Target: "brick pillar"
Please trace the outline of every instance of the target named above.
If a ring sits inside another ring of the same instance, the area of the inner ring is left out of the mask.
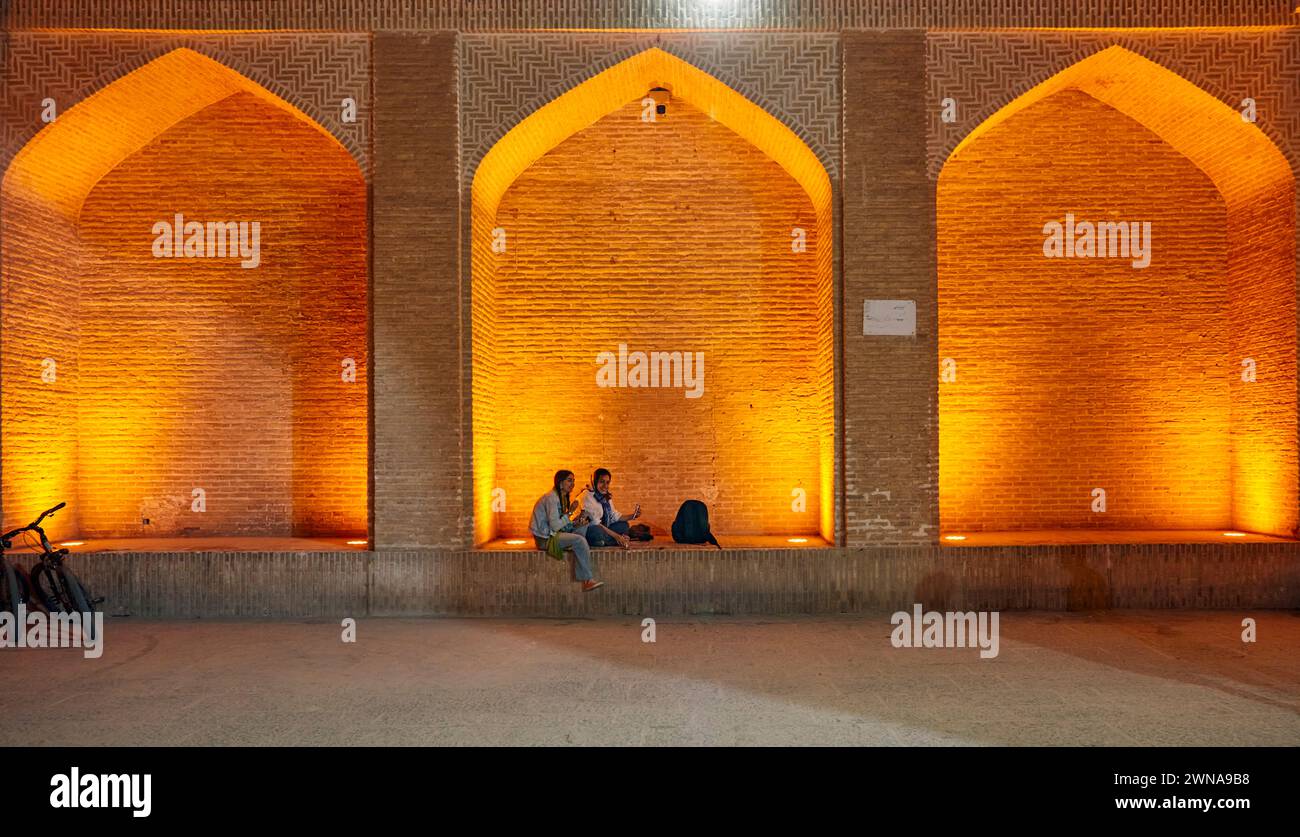
[[[926,543],[936,541],[938,468],[937,453],[937,302],[934,189],[926,170],[926,108],[938,104],[926,102],[925,33],[917,30],[844,32],[843,328],[845,532],[847,545]],[[917,337],[862,336],[863,303],[869,299],[915,300]]]
[[[462,398],[459,312],[457,102],[454,33],[376,33],[373,48],[374,119],[373,216],[373,535],[376,547],[460,547],[465,536],[461,480]]]

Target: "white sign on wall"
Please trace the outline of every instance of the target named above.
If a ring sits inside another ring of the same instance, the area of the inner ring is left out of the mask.
[[[914,300],[864,300],[863,335],[916,336],[916,309]]]

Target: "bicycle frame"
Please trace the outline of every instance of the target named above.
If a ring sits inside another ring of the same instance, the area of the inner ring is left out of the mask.
[[[48,554],[55,551],[49,541],[40,523],[47,517],[66,506],[66,502],[62,502],[57,505],[45,511],[32,523],[11,531],[0,536],[0,550],[7,550],[12,548],[12,538],[26,531],[34,531],[39,535],[43,551]],[[65,549],[63,554],[67,554]]]
[[[69,594],[61,574],[53,571],[61,567],[64,558],[70,553],[66,548],[55,549],[40,524],[47,517],[66,506],[66,501],[44,512],[32,523],[0,535],[0,561],[10,561],[3,554],[13,548],[12,539],[25,532],[34,532],[39,536],[42,552],[37,557],[38,562],[48,567],[51,571],[46,574],[56,596],[61,599],[67,599]],[[32,594],[37,593],[33,585]]]

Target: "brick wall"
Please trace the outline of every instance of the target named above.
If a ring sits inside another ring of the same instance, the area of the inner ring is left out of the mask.
[[[938,187],[940,357],[956,361],[957,379],[940,385],[940,507],[945,531],[1104,526],[1126,528],[1214,528],[1230,526],[1231,504],[1228,365],[1227,210],[1213,182],[1188,159],[1136,121],[1080,91],[1068,89],[1024,109],[948,159]],[[1069,211],[1080,221],[1138,221],[1152,224],[1151,266],[1135,270],[1130,259],[1045,258],[1043,224],[1063,220]],[[1105,514],[1091,511],[1092,489],[1100,487],[1108,494]]]
[[[1289,155],[1300,125],[1292,72],[1300,55],[1300,29],[956,31],[843,32],[844,234],[842,343],[844,514],[848,544],[927,542],[937,521],[937,309],[935,283],[933,178],[954,144],[1002,105],[1042,79],[1105,46],[1121,42],[1177,71],[1233,107],[1247,93],[1259,101],[1260,126]],[[375,537],[388,546],[465,546],[470,539],[472,461],[466,444],[470,413],[468,347],[470,332],[468,255],[457,270],[456,226],[469,227],[468,183],[457,200],[457,110],[466,101],[464,84],[457,92],[457,34],[374,34],[373,123],[363,93],[361,125],[333,125],[339,91],[366,90],[369,34],[201,33],[167,35],[165,41],[206,51],[298,105],[362,156],[373,141],[375,183],[374,320],[375,358]],[[70,250],[59,244],[53,220],[31,220],[42,209],[5,194],[5,276],[32,276],[5,290],[0,451],[5,508],[58,499],[48,479],[31,500],[14,498],[69,463],[52,464],[76,444],[58,437],[59,389],[19,391],[9,383],[51,352],[64,351],[58,385],[70,387],[76,378],[75,354],[59,348],[65,337],[39,327],[66,317],[56,257]],[[153,33],[24,31],[7,38],[0,128],[7,160],[30,138],[42,95],[54,95],[66,115],[68,106],[149,57],[161,37]],[[1082,4],[1019,5],[986,20],[987,9],[858,4],[830,13],[826,29],[857,25],[1078,25],[1287,23],[1291,8],[1265,10],[1257,4],[1145,4],[1141,9]],[[1255,429],[1235,436],[1234,451],[1258,442],[1273,461],[1293,455],[1295,376],[1268,372],[1294,362],[1294,339],[1274,291],[1233,293],[1233,317],[1259,324],[1262,335],[1245,337],[1261,357],[1257,408],[1233,396],[1233,425]],[[697,33],[701,54],[734,61],[724,79],[799,130],[826,113],[839,126],[838,90],[805,80],[791,85],[789,67],[747,76],[753,58],[738,42],[757,38],[752,55],[769,56],[781,33]],[[20,4],[26,25],[167,25],[167,21],[224,28],[252,13],[250,4],[111,4]],[[513,123],[516,102],[540,104],[618,56],[586,62],[530,63],[500,89],[483,87],[485,100],[509,90],[508,108],[474,112],[492,125]],[[373,19],[329,13],[350,27],[415,28],[436,19],[444,26],[491,29],[538,14],[536,6],[519,7],[518,18],[487,10],[472,19],[404,6]],[[916,298],[918,338],[863,338],[858,330],[863,299]],[[15,415],[23,417],[31,439],[50,440],[35,458],[51,466],[15,471],[10,433]],[[13,255],[12,238],[23,225],[45,228],[48,252],[37,266]],[[1258,203],[1259,215],[1293,217],[1293,193],[1282,187]],[[1279,488],[1276,470],[1268,470],[1258,496],[1292,503],[1296,479]],[[1229,260],[1241,266],[1268,248],[1294,255],[1294,242],[1273,240],[1261,249],[1230,250]],[[950,94],[960,101],[958,122],[938,124],[938,100]],[[816,49],[808,66],[828,66],[840,78],[840,53]],[[801,16],[769,18],[797,25],[823,26],[820,6]],[[301,22],[308,6],[287,3],[275,21]],[[1244,520],[1259,504],[1236,493],[1234,514]],[[1235,366],[1244,350],[1233,327],[1227,364]],[[1294,275],[1273,271],[1269,284],[1293,288]],[[1238,458],[1233,480],[1258,480]],[[516,53],[513,45],[502,52],[505,68]],[[535,51],[559,54],[548,41]],[[789,102],[817,103],[803,111]]]
[[[1227,362],[1231,393],[1233,524],[1235,528],[1295,536],[1300,520],[1297,492],[1300,487],[1297,438],[1295,207],[1295,181],[1283,178],[1230,206],[1228,272],[1230,350]],[[1242,363],[1253,360],[1253,377]],[[1231,146],[1223,153],[1233,154]]]
[[[491,320],[475,315],[476,326],[491,329],[483,345],[483,370],[495,395],[496,415],[488,422],[484,403],[476,399],[476,429],[495,430],[496,484],[506,490],[508,509],[498,522],[501,536],[524,535],[532,501],[550,487],[552,473],[563,466],[579,473],[579,485],[601,464],[614,472],[621,507],[640,501],[650,523],[668,527],[681,501],[694,496],[709,501],[713,526],[722,533],[814,534],[820,525],[820,436],[826,398],[818,384],[817,220],[811,201],[794,180],[762,152],[688,103],[674,99],[661,121],[644,123],[640,101],[630,103],[560,144],[518,177],[501,202],[495,222],[507,232],[507,251],[497,255]],[[684,388],[600,388],[596,380],[598,352],[617,351],[621,342],[631,351],[704,352],[704,395],[686,399]],[[793,227],[808,231],[806,252],[791,252]],[[791,511],[791,490],[807,491],[807,511]]]
[[[89,194],[81,212],[79,438],[79,482],[83,536],[131,534],[357,534],[366,532],[367,437],[366,191],[358,169],[342,147],[296,117],[247,94],[236,94],[173,127],[104,177]],[[242,269],[238,259],[156,259],[151,253],[151,226],[178,213],[197,221],[258,220],[261,226],[261,265]],[[191,489],[206,491],[206,513],[190,512]],[[355,362],[356,382],[342,380],[344,358]]]
[[[77,349],[79,329],[76,288],[77,236],[73,222],[21,184],[23,172],[16,172],[5,183],[2,217],[7,233],[3,240],[4,283],[0,319],[0,470],[4,477],[0,503],[7,529],[27,523],[41,511],[64,501],[75,501],[77,453]],[[48,531],[54,537],[77,532],[78,507],[70,502],[71,509],[54,518]]]
[[[7,342],[59,345],[49,351],[61,361],[59,387],[71,387],[72,409],[37,404],[29,411],[6,410],[6,514],[27,518],[49,498],[31,497],[27,474],[51,468],[53,493],[69,501],[75,517],[61,516],[59,533],[98,537],[149,534],[355,534],[366,531],[367,432],[366,189],[350,155],[323,131],[249,93],[235,93],[175,124],[98,179],[83,201],[75,191],[89,186],[58,172],[18,170],[31,194],[63,196],[51,203],[75,213],[77,238],[59,237],[60,223],[44,224],[6,237],[6,293],[19,298],[51,289],[52,280],[33,282],[20,265],[67,267],[58,309],[42,321],[24,321],[18,308],[4,330]],[[195,221],[260,221],[261,265],[245,271],[235,259],[161,259],[153,257],[154,224],[180,213]],[[5,354],[6,387],[19,387],[29,375],[28,350]],[[35,199],[6,203],[6,225],[13,231]],[[51,457],[35,438],[53,420],[60,452]],[[92,132],[82,134],[79,154],[91,159],[105,143]],[[191,512],[192,489],[206,491],[206,513]],[[85,130],[90,122],[57,122],[50,132]],[[356,383],[342,381],[343,358],[356,362]]]

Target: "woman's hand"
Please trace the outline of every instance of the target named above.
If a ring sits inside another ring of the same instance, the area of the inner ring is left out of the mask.
[[[641,508],[639,504],[636,504],[634,511],[628,520],[634,520],[638,519],[641,515]]]
[[[568,510],[568,514],[571,515],[575,514],[578,510],[580,506],[579,500],[573,500],[570,504]]]
[[[628,549],[630,545],[630,541],[628,537],[617,533],[613,533],[618,544],[624,549]]]
[[[580,527],[589,523],[590,519],[589,514],[584,510],[574,521],[574,525]]]

